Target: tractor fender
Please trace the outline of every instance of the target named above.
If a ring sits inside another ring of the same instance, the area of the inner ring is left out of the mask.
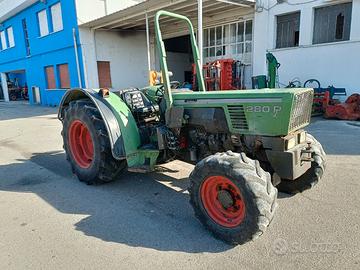
[[[99,111],[105,124],[109,137],[112,155],[115,159],[120,160],[126,159],[126,156],[136,151],[140,144],[140,139],[135,120],[127,106],[120,97],[115,94],[110,92],[107,97],[103,97],[98,91],[91,89],[70,89],[64,95],[59,106],[58,119],[63,122],[65,109],[69,104],[72,101],[86,98],[91,100],[95,105]],[[125,140],[130,137],[132,139],[131,143],[124,144],[124,136]]]

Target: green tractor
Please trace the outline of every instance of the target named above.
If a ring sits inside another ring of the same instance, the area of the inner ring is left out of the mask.
[[[325,154],[320,143],[302,129],[310,123],[313,89],[273,89],[207,92],[203,80],[193,26],[187,17],[160,10],[155,16],[155,27],[164,84],[144,88],[125,89],[113,92],[106,89],[73,89],[68,91],[63,98],[58,115],[63,124],[62,134],[67,158],[79,180],[89,184],[98,184],[110,182],[124,170],[143,173],[153,171],[156,165],[175,158],[196,165],[190,176],[190,202],[194,209],[196,217],[218,238],[230,244],[241,244],[256,238],[264,232],[273,218],[277,203],[277,189],[290,193],[301,192],[313,186],[323,175],[325,168]],[[160,16],[170,16],[186,22],[189,29],[196,68],[199,91],[191,91],[183,89],[172,89],[166,59],[166,54],[159,23]]]

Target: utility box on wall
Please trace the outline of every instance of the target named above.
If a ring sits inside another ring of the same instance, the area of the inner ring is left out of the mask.
[[[40,88],[36,86],[32,86],[31,90],[32,88],[33,103],[36,104],[41,104],[41,101]]]

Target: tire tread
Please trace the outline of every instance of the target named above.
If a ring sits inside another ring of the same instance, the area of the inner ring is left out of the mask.
[[[109,139],[104,122],[97,108],[90,100],[86,99],[81,99],[74,101],[70,102],[69,106],[65,108],[64,115],[64,123],[71,120],[72,117],[79,114],[83,112],[88,116],[95,128],[100,144],[100,163],[97,175],[89,179],[82,178],[81,176],[77,175],[80,181],[90,185],[97,185],[110,182],[114,180],[119,173],[126,167],[126,161],[119,161],[113,158],[110,145]],[[64,144],[63,146],[66,153],[66,159],[70,161],[72,172],[76,174],[76,169],[70,157],[70,153],[67,151],[67,147],[65,146],[68,142],[65,134],[67,133],[64,129],[66,125],[64,124],[61,134],[63,138]]]
[[[219,153],[208,157],[199,162],[195,167],[190,176],[190,185],[189,189],[190,197],[190,202],[194,210],[195,215],[204,226],[213,233],[215,237],[233,245],[240,244],[253,240],[263,234],[273,218],[277,205],[277,189],[272,185],[270,175],[261,168],[259,162],[248,158],[245,153],[236,153],[229,151],[225,153]],[[246,188],[251,191],[252,200],[257,209],[258,213],[254,227],[250,227],[240,233],[236,231],[218,225],[205,213],[202,207],[201,199],[199,199],[199,190],[202,182],[211,171],[212,168],[217,168],[217,172],[221,169],[225,175],[228,170],[233,170],[232,175],[240,175],[246,180],[245,183]]]

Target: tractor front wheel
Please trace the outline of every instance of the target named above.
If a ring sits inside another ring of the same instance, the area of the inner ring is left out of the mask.
[[[82,99],[70,102],[69,106],[65,110],[65,116],[63,122],[63,128],[62,135],[67,158],[71,165],[73,173],[75,173],[80,181],[90,184],[99,184],[112,181],[126,166],[126,161],[119,161],[113,158],[111,151],[110,143],[106,128],[102,118],[97,108],[91,101]]]
[[[270,174],[266,172],[260,167],[259,162],[248,158],[244,153],[239,153],[228,152],[215,154],[206,158],[197,164],[190,176],[191,185],[189,189],[190,195],[190,202],[194,208],[195,214],[202,224],[214,234],[214,236],[230,244],[242,244],[253,239],[263,234],[273,217],[276,208],[277,190],[272,184]]]

